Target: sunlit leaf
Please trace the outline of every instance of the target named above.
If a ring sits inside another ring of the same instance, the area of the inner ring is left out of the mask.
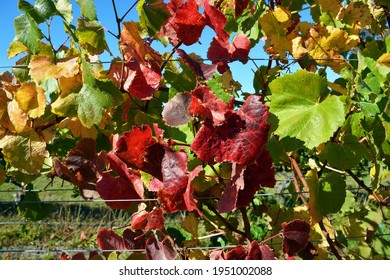
[[[304,70],[299,70],[295,73],[285,75],[274,80],[269,85],[272,95],[270,106],[270,111],[278,117],[279,121],[278,126],[275,132],[282,138],[289,137],[295,138],[304,141],[304,145],[309,148],[315,147],[329,139],[336,130],[344,121],[345,113],[343,104],[338,96],[327,96],[328,91],[325,79],[316,74],[308,72]],[[303,84],[307,85],[304,87],[300,86]]]

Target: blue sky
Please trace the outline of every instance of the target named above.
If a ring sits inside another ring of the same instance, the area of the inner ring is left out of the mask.
[[[14,18],[21,14],[17,7],[18,0],[2,1],[0,12],[1,39],[0,42],[0,66],[14,65],[20,57],[9,60],[7,58],[7,51],[9,44],[14,38],[14,29],[13,24]],[[238,61],[230,64],[233,74],[234,79],[240,82],[243,86],[243,90],[249,92],[253,92],[253,88],[252,84],[253,74],[252,70],[256,70],[255,66],[251,61],[244,65]],[[116,34],[117,30],[113,7],[110,0],[95,0],[98,18],[102,25]],[[215,34],[210,28],[206,27],[200,40],[201,44],[195,44],[189,47],[185,46],[181,47],[188,53],[193,52],[202,57],[206,57],[207,50],[212,38]],[[55,47],[58,47],[67,37],[63,30],[62,24],[59,18],[52,23],[51,31]],[[130,7],[134,2],[131,0],[116,0],[116,3],[119,15],[122,16]],[[119,56],[117,41],[112,35],[105,33],[109,47],[114,56]],[[258,44],[249,54],[254,57],[267,57],[263,50],[262,45]],[[138,21],[138,16],[135,8],[126,16],[125,21]],[[74,20],[79,17],[80,13],[79,8],[75,0],[71,0],[73,6],[74,16]],[[101,61],[111,61],[112,59],[106,51],[101,57]],[[47,28],[45,23],[40,25],[42,31],[47,35]],[[260,66],[268,62],[260,61],[256,63]],[[11,71],[8,69],[1,68],[0,72]],[[163,50],[160,46],[158,50]],[[31,4],[35,1],[29,1]],[[165,50],[169,52],[170,48]]]
[[[18,0],[3,0],[1,5],[0,14],[1,38],[0,43],[0,66],[10,65],[14,65],[19,57],[9,60],[7,58],[7,51],[9,44],[14,38],[14,29],[13,24],[14,18],[21,14],[17,7]],[[253,71],[257,70],[253,62],[249,61],[244,65],[240,62],[235,62],[230,64],[234,79],[242,84],[243,91],[253,93]],[[107,0],[95,0],[98,18],[104,27],[117,34],[117,27],[114,12],[111,1]],[[200,44],[195,44],[189,47],[186,46],[182,47],[187,53],[193,52],[202,57],[206,57],[207,49],[215,33],[207,26],[201,35]],[[55,47],[60,46],[67,36],[63,30],[63,26],[59,17],[52,23],[51,32]],[[131,6],[135,0],[115,0],[119,15],[122,16]],[[249,56],[253,58],[266,58],[269,56],[264,53],[262,41],[251,50]],[[117,39],[110,34],[106,33],[107,42],[110,49],[114,56],[119,56]],[[135,8],[126,16],[125,21],[138,21],[138,16]],[[74,20],[80,16],[79,6],[77,5],[75,0],[71,0],[73,6]],[[106,52],[100,56],[102,61],[111,61],[112,57]],[[39,26],[43,32],[47,35],[47,29],[45,22]],[[258,61],[255,63],[259,66],[267,64],[267,61]],[[1,68],[0,73],[11,69]],[[158,47],[158,51],[163,51],[162,45]],[[169,48],[165,51],[170,52]],[[35,3],[31,0],[30,3]]]

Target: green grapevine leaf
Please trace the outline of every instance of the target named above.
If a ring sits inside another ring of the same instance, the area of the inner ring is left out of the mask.
[[[16,136],[12,135],[8,135],[0,140],[0,146],[3,150],[2,152],[6,161],[7,162],[14,167],[17,168],[25,173],[32,174],[39,174],[42,168],[45,158],[48,154],[46,150],[46,143],[41,138],[35,131],[29,131]]]
[[[321,160],[327,160],[329,164],[333,167],[343,170],[351,169],[357,166],[363,157],[365,153],[365,146],[357,141],[356,137],[352,136],[346,136],[343,140],[343,144],[339,144],[332,142],[327,144],[324,151],[320,155]]]
[[[139,16],[141,24],[147,29],[149,36],[153,36],[160,31],[161,27],[163,26],[166,20],[170,17],[170,13],[163,0],[141,0],[138,4],[137,9]]]
[[[84,75],[83,80],[84,83],[79,93],[78,105],[78,116],[81,122],[85,127],[89,128],[100,123],[102,119],[103,113],[104,110],[119,105],[123,100],[120,90],[117,88],[111,80],[99,80],[95,78],[92,72],[91,67],[86,61],[83,61],[82,66]]]
[[[307,181],[310,188],[310,195],[309,210],[312,220],[313,224],[314,224],[322,220],[323,217],[331,213],[335,213],[339,211],[343,205],[345,201],[346,195],[346,185],[345,181],[339,174],[335,173],[330,173],[324,178],[319,180],[318,175],[316,169],[310,170],[307,175]]]
[[[87,51],[92,55],[102,54],[105,50],[109,51],[108,46],[106,41],[103,26],[99,22],[95,21],[87,21],[81,18],[77,19],[78,25],[76,31],[76,35],[79,40],[79,45]]]
[[[56,7],[56,8],[60,14],[64,19],[67,23],[69,23],[73,20],[72,5],[70,1],[68,0],[59,0],[55,3]]]
[[[94,0],[76,0],[77,3],[80,7],[81,11],[81,15],[88,20],[92,21],[97,19],[96,6],[95,8]]]
[[[14,22],[15,36],[15,40],[17,40],[24,44],[34,55],[39,51],[39,41],[43,36],[37,24],[29,15],[24,14],[15,18]]]
[[[34,19],[37,24],[39,24],[47,20],[51,17],[56,15],[58,11],[57,10],[52,0],[35,0],[35,5],[33,6],[29,3],[27,1],[19,0],[18,5],[19,10],[20,10],[28,14]]]
[[[279,125],[275,132],[282,138],[289,136],[304,141],[304,145],[309,148],[315,147],[329,139],[339,126],[343,124],[345,116],[344,106],[339,97],[335,96],[327,96],[328,93],[326,80],[318,75],[304,70],[298,70],[296,73],[283,76],[272,81],[269,86],[272,96],[269,110],[279,118]]]

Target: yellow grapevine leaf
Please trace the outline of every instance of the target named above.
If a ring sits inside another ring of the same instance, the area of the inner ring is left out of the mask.
[[[370,29],[372,22],[372,16],[369,8],[366,3],[360,2],[353,2],[347,6],[342,8],[337,18],[344,23],[347,27],[350,34],[358,35],[361,29],[365,28]]]
[[[93,126],[91,128],[87,128],[81,124],[81,122],[78,118],[74,117],[76,118],[66,118],[63,120],[61,122],[58,126],[58,128],[68,128],[71,132],[74,137],[88,138],[92,138],[94,139],[96,138],[98,133],[97,129]]]
[[[145,62],[145,57],[147,54],[151,55],[154,60],[160,61],[161,59],[159,55],[150,47],[150,45],[144,42],[139,33],[138,27],[137,23],[133,22],[124,22],[124,27],[121,32],[120,45],[125,55],[129,58],[133,58],[141,62]]]
[[[28,115],[20,109],[18,104],[16,100],[15,99],[8,103],[7,108],[10,123],[9,124],[3,123],[4,126],[7,126],[8,130],[18,133],[21,133],[27,130],[28,130],[32,129],[28,126]]]
[[[45,92],[42,88],[38,86],[33,82],[28,82],[30,83],[25,83],[21,85],[21,86],[15,94],[15,99],[18,104],[20,109],[25,113],[26,113],[33,118],[37,118],[43,115],[45,111],[46,101]]]
[[[82,87],[83,83],[82,80],[82,76],[80,73],[76,75],[68,78],[66,77],[62,77],[57,81],[59,81],[59,85],[61,92],[61,97],[64,97],[69,94],[79,92]]]
[[[0,142],[0,146],[3,150],[4,159],[5,159],[7,163],[27,174],[39,174],[42,168],[45,159],[48,155],[48,152],[46,150],[46,144],[35,131],[30,131],[19,135],[6,135]]]
[[[18,41],[14,41],[10,43],[8,50],[8,59],[10,59],[16,56],[21,53],[25,53],[28,52],[28,49],[22,42]]]
[[[390,67],[390,52],[388,52],[384,54],[379,57],[378,62],[387,66],[388,67]]]
[[[45,56],[35,56],[31,61],[29,66],[30,70],[29,74],[36,82],[41,83],[45,81],[50,78],[55,78],[57,79],[63,77],[68,77],[66,78],[72,77],[78,74],[79,70],[78,58],[76,57],[69,59],[65,61],[58,62],[57,64],[53,64],[49,58]]]
[[[275,55],[280,55],[281,58],[285,58],[287,51],[292,51],[292,41],[297,35],[297,21],[293,20],[291,13],[286,9],[282,7],[278,6],[273,11],[269,11],[260,18],[259,21],[267,37],[267,42],[265,47],[268,53]]]
[[[358,37],[353,36],[349,36],[347,32],[343,30],[337,28],[329,27],[325,27],[321,24],[317,24],[310,29],[306,35],[305,40],[305,46],[310,56],[315,59],[318,65],[326,66],[330,66],[335,72],[339,73],[345,65],[345,58],[339,53],[345,52],[350,50],[357,45],[358,41]]]
[[[339,0],[315,0],[316,4],[320,7],[322,13],[330,13],[335,17],[337,16],[339,12],[342,7]]]

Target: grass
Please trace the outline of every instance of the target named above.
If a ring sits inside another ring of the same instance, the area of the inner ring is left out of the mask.
[[[109,228],[113,226],[123,226],[130,222],[131,213],[122,211],[116,211],[109,208],[103,203],[82,203],[80,202],[52,203],[53,208],[49,216],[42,220],[34,222],[28,220],[18,213],[18,208],[14,202],[14,194],[18,192],[18,187],[12,184],[7,183],[0,186],[0,209],[1,213],[0,220],[0,259],[58,259],[61,253],[47,253],[17,252],[14,250],[44,250],[79,249],[93,250],[98,248],[96,241],[97,232],[104,227]],[[62,180],[56,178],[50,185],[50,180],[43,176],[33,182],[34,190],[42,190],[39,195],[40,201],[59,201],[63,200],[72,201],[77,201],[82,200],[80,197],[74,198],[71,184],[63,184]],[[46,187],[46,191],[42,191]],[[8,250],[12,252],[4,252]]]

